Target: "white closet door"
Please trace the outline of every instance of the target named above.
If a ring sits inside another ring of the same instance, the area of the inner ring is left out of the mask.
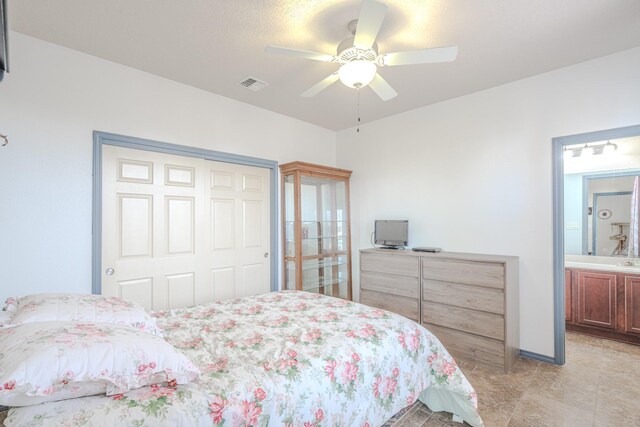
[[[149,310],[175,308],[246,295],[269,292],[270,275],[269,250],[270,242],[268,169],[249,167],[111,146],[103,146],[102,199],[102,294],[115,295],[136,301]],[[226,185],[231,179],[233,190],[216,187]]]
[[[213,286],[213,299],[220,300],[268,292],[270,288],[270,202],[269,169],[235,165],[226,163],[207,161],[209,176],[208,198],[210,202],[209,233],[210,237],[209,254],[206,267],[210,269]]]

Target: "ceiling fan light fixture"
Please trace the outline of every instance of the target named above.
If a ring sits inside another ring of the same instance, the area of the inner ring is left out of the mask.
[[[398,52],[389,52],[379,55],[377,40],[389,7],[381,0],[362,0],[360,11],[358,18],[349,22],[348,28],[353,37],[349,37],[338,44],[335,55],[331,55],[303,50],[271,46],[265,48],[266,53],[339,64],[340,68],[301,94],[302,97],[308,98],[316,95],[339,80],[347,87],[358,89],[368,85],[382,101],[387,101],[399,95],[384,79],[377,71],[377,67],[450,62],[456,58],[458,51],[458,46],[438,47]]]
[[[377,67],[374,62],[363,60],[353,60],[341,66],[338,72],[340,81],[345,85],[351,88],[360,88],[369,85],[376,75]]]

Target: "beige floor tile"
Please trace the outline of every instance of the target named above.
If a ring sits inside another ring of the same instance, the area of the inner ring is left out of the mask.
[[[640,354],[637,355],[632,353],[611,349],[604,349],[602,359],[602,367],[608,372],[628,373],[633,372],[640,372]]]
[[[462,424],[452,421],[452,415],[448,413],[444,412],[438,412],[432,414],[425,422],[421,427],[463,427],[461,426],[469,427],[466,423]]]
[[[419,401],[413,405],[420,409],[424,412],[428,413],[430,415],[433,411],[430,410],[427,405]]]
[[[509,373],[507,375],[502,369],[498,368],[489,367],[482,365],[478,365],[471,375],[472,377],[476,377],[480,376],[482,381],[498,384],[502,384],[506,383],[523,391],[529,385],[541,362],[533,361],[528,359],[520,358],[519,360]]]
[[[555,401],[589,411],[593,411],[594,406],[596,403],[596,397],[597,387],[593,384],[584,384],[580,386],[574,383],[570,384],[559,382],[546,387],[538,388],[533,386],[529,391],[541,394]]]
[[[605,340],[601,338],[591,336],[577,333],[568,332],[566,335],[566,342],[571,343],[578,343],[590,345],[600,347],[602,347]]]
[[[591,426],[593,421],[593,412],[580,409],[574,406],[562,403],[532,391],[527,391],[519,403],[508,425],[510,427],[574,427]]]
[[[622,373],[618,373],[617,371],[603,370],[600,374],[598,389],[599,393],[609,396],[621,396],[625,398],[634,400],[638,403],[639,413],[640,411],[640,370],[632,370]]]
[[[512,415],[507,413],[500,411],[489,413],[482,417],[485,427],[507,427],[510,419]]]
[[[596,396],[598,387],[600,371],[600,367],[591,367],[591,364],[584,365],[574,365],[570,363],[564,366],[559,366],[543,364],[539,367],[530,384],[528,390],[555,400],[559,402],[592,411],[596,402]]]
[[[597,386],[600,373],[601,365],[593,363],[573,363],[569,362],[563,366],[547,364],[541,364],[530,382],[529,387],[535,389],[541,389],[559,384],[563,384],[567,386],[579,388],[585,386]]]
[[[567,341],[565,349],[566,353],[566,359],[567,363],[571,362],[575,362],[588,361],[602,357],[603,351],[603,346],[596,346],[579,342]]]
[[[640,427],[640,418],[638,418],[638,415],[612,414],[606,412],[602,412],[596,411],[593,427]]]
[[[626,426],[640,426],[640,400],[638,391],[633,389],[629,383],[625,384],[621,382],[619,389],[612,385],[601,385],[597,394],[597,404],[595,409],[596,419],[599,423],[603,423],[608,420],[608,422],[614,422],[624,421],[624,423],[617,425]],[[631,390],[631,394],[627,393]]]
[[[457,358],[455,359],[456,363],[465,375],[468,371],[469,372],[473,371],[477,365],[477,363],[471,360],[466,359],[462,358]]]
[[[501,370],[480,365],[474,366],[473,362],[463,361],[458,363],[478,394],[479,412],[487,427],[640,427],[640,348],[632,346],[577,334],[567,334],[566,348],[567,364],[561,367],[522,358],[508,375]],[[403,417],[388,425],[395,427],[462,427],[453,421],[450,413],[430,413],[423,404],[417,403]],[[422,409],[418,412],[419,404]]]
[[[424,407],[418,407],[417,409],[409,413],[404,417],[400,421],[398,424],[394,425],[394,427],[417,427],[421,426],[425,423],[432,413],[428,408]]]
[[[640,345],[636,345],[614,341],[608,340],[603,340],[603,347],[605,352],[610,349],[625,353],[633,354],[634,355],[640,356]]]
[[[486,427],[506,427],[518,403],[514,405],[485,405],[479,404],[479,413]]]
[[[482,411],[485,407],[489,408],[502,407],[509,409],[515,409],[516,405],[526,390],[526,386],[523,386],[519,383],[513,383],[506,378],[502,378],[480,374],[474,371],[469,377],[469,381],[474,387],[478,396],[478,402],[479,410]]]

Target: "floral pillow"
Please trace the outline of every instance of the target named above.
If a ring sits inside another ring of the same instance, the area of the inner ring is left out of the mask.
[[[0,311],[0,328],[8,327],[11,326],[11,322],[13,317],[13,313],[8,312],[4,311]]]
[[[188,358],[160,337],[127,326],[103,323],[54,322],[36,322],[0,329],[0,405],[11,406],[26,406],[40,403],[103,393],[112,395],[148,385],[169,382],[176,384],[184,384],[198,377],[200,373]]]
[[[64,321],[74,321],[98,323],[109,323],[127,325],[158,335],[162,336],[162,330],[156,325],[156,320],[145,312],[143,308],[136,303],[117,297],[108,297],[100,295],[53,293],[43,293],[17,298],[9,298],[5,304],[4,311],[12,315],[11,324],[16,325],[35,322]]]

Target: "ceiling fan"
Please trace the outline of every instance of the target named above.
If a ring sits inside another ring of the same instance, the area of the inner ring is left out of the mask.
[[[386,4],[371,0],[363,0],[359,17],[347,25],[353,36],[342,41],[338,46],[336,55],[325,54],[281,47],[269,46],[264,49],[267,53],[341,64],[339,69],[303,93],[301,97],[312,97],[339,80],[348,87],[359,89],[369,85],[378,96],[384,101],[394,98],[398,94],[377,72],[377,67],[445,62],[453,61],[457,57],[458,46],[442,47],[392,53],[378,54],[377,37],[385,17],[388,8]]]

